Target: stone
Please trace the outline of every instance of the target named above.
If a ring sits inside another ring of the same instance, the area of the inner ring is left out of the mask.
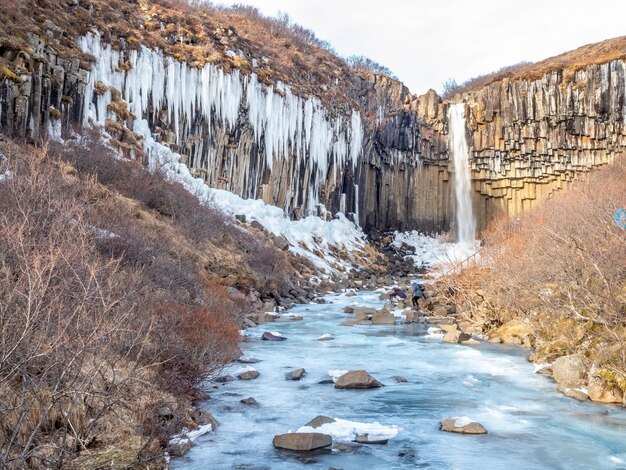
[[[265,227],[258,221],[256,220],[252,220],[252,221],[250,224],[251,227],[260,231],[265,231]]]
[[[448,314],[448,310],[446,306],[438,306],[434,308],[433,312],[435,316],[447,316]]]
[[[299,321],[303,320],[303,317],[299,315],[295,315],[291,314],[292,315],[280,316],[273,321],[276,322],[286,322]]]
[[[281,335],[280,336],[272,332],[267,331],[262,334],[261,338],[262,340],[271,341],[283,341],[287,339],[287,338]]]
[[[404,383],[408,382],[406,378],[403,376],[397,375],[392,377],[392,379],[397,383]]]
[[[256,399],[252,397],[250,397],[240,400],[241,403],[247,405],[257,405],[258,403]]]
[[[326,385],[330,384],[334,384],[334,381],[331,379],[325,379],[318,381],[318,384]]]
[[[395,324],[395,319],[394,315],[386,311],[380,311],[374,312],[371,319],[372,325],[391,325]]]
[[[480,342],[472,338],[470,338],[470,339],[462,341],[461,340],[461,344],[468,345],[479,345],[480,343]]]
[[[384,385],[374,378],[365,370],[355,370],[353,371],[349,371],[338,378],[335,384],[335,388],[340,389],[363,389],[378,388]]]
[[[243,364],[253,364],[258,363],[261,361],[259,359],[243,357],[241,357],[236,361]]]
[[[448,432],[452,432],[464,434],[486,434],[487,430],[480,423],[467,420],[465,420],[462,418],[451,418],[440,422],[440,430]]]
[[[376,309],[367,307],[354,307],[352,312],[355,318],[365,318],[370,317],[376,313],[377,311]]]
[[[354,313],[355,307],[353,306],[345,306],[342,311],[345,313],[351,314]]]
[[[453,330],[446,332],[442,340],[442,342],[454,344],[458,344],[471,339],[471,335],[463,332],[457,329],[458,330]]]
[[[326,416],[322,415],[318,415],[318,416],[314,418],[304,425],[307,427],[316,428],[317,428],[325,424],[329,424],[337,421],[333,418]]]
[[[185,455],[191,448],[193,444],[190,438],[185,435],[180,436],[170,440],[167,447],[167,450],[169,454],[175,457],[181,457]]]
[[[225,383],[230,382],[235,380],[235,378],[234,377],[230,375],[225,375],[227,376],[222,376],[215,378],[214,382],[215,381],[217,383]]]
[[[284,449],[295,451],[311,451],[332,446],[332,438],[330,435],[319,433],[289,433],[285,434],[274,436],[273,443],[274,447]]]
[[[451,323],[453,324],[443,324],[438,327],[445,332],[458,331],[459,329],[457,324],[455,323]]]
[[[248,370],[237,375],[238,379],[243,380],[253,380],[259,377],[260,375],[259,371],[253,370]]]
[[[624,394],[618,389],[609,385],[604,378],[601,377],[597,368],[594,365],[589,372],[589,378],[587,388],[589,399],[595,402],[606,403],[623,403],[624,398]]]
[[[563,356],[555,360],[552,366],[554,379],[562,389],[571,388],[581,388],[585,383],[585,378],[587,371],[581,354],[575,354]]]
[[[205,410],[195,408],[191,415],[193,420],[197,425],[202,426],[210,424],[213,431],[214,431],[218,428],[219,424],[215,417],[209,412]]]
[[[286,377],[286,380],[298,381],[302,379],[306,374],[306,372],[304,368],[299,368],[286,374],[285,379]]]
[[[370,440],[369,437],[368,433],[360,435],[356,435],[354,440],[352,441],[357,443],[366,444],[375,444],[384,445],[388,443],[388,439]]]
[[[512,320],[497,328],[489,333],[489,341],[494,342],[511,344],[515,344],[527,347],[532,347],[534,343],[534,332],[531,325],[520,320]]]
[[[582,389],[570,388],[566,388],[562,390],[562,393],[568,397],[576,399],[580,401],[586,401],[590,399],[589,395]]]

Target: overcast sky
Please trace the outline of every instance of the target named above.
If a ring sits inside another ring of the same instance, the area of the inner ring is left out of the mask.
[[[459,82],[524,60],[537,61],[586,44],[626,34],[626,0],[412,0],[215,0],[223,4],[244,3],[256,6],[265,14],[276,15],[279,11],[287,13],[296,22],[314,31],[319,38],[329,41],[341,56],[364,55],[388,67],[415,93],[420,94],[432,87],[439,91],[445,79],[454,78]]]

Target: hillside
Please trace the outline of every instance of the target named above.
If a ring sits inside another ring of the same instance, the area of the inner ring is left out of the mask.
[[[187,63],[192,67],[201,68],[207,63],[217,64],[225,71],[240,70],[244,75],[254,71],[264,84],[288,83],[299,95],[313,95],[336,105],[345,105],[346,97],[351,96],[350,70],[347,63],[328,50],[328,45],[317,38],[312,32],[290,22],[288,18],[277,19],[263,16],[253,7],[241,6],[226,8],[193,6],[185,0],[170,0],[148,1],[96,0],[69,2],[58,0],[8,0],[0,13],[0,62],[5,78],[20,73],[25,65],[18,58],[19,53],[34,54],[27,40],[29,34],[35,33],[63,59],[79,58],[85,68],[93,58],[83,54],[77,47],[77,39],[93,29],[100,31],[105,41],[117,48],[137,49],[142,46],[159,49],[169,56]]]

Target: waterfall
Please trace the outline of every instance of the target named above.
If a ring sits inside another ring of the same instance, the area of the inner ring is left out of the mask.
[[[465,105],[461,103],[450,105],[448,116],[449,140],[449,148],[452,154],[454,165],[455,195],[456,199],[457,242],[470,244],[475,241],[476,231],[476,222],[473,213],[471,191],[471,180],[469,160],[469,153],[466,140],[465,125]]]

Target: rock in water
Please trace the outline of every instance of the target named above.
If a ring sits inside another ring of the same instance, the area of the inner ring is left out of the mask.
[[[308,427],[317,428],[325,424],[329,424],[337,421],[333,418],[327,416],[321,415],[319,415],[304,425],[304,426]]]
[[[558,383],[560,389],[571,388],[576,388],[580,387],[584,384],[587,371],[583,361],[582,355],[578,354],[563,356],[555,360],[552,366],[554,380]]]
[[[287,339],[287,338],[275,332],[271,332],[267,331],[262,334],[261,338],[262,340],[273,341],[283,341]]]
[[[286,433],[288,434],[277,435],[274,437],[273,442],[274,447],[284,449],[296,451],[310,451],[332,446],[332,438],[330,435],[319,433]]]
[[[373,325],[392,325],[395,323],[395,319],[394,315],[386,311],[382,310],[373,314],[371,320]]]
[[[472,421],[468,418],[464,417],[462,418],[453,418],[441,421],[440,426],[440,430],[448,432],[452,432],[466,434],[486,434],[487,431],[480,423]]]
[[[286,374],[285,378],[288,380],[298,381],[307,374],[304,368],[300,368]]]
[[[240,400],[241,403],[247,405],[254,405],[258,404],[258,403],[255,398],[251,397],[248,397],[248,398]]]
[[[354,371],[350,371],[340,376],[335,384],[335,388],[340,389],[363,389],[378,388],[384,385],[374,378],[365,370],[356,370]]]
[[[449,331],[444,335],[442,341],[446,343],[458,344],[471,339],[472,336],[457,329]]]
[[[393,376],[392,379],[397,383],[406,383],[407,381],[407,379],[403,376],[396,375],[398,376]]]
[[[237,377],[241,380],[252,380],[257,378],[261,375],[258,371],[254,370],[249,370],[238,374],[239,375]]]
[[[355,442],[363,444],[378,444],[383,445],[388,443],[388,439],[371,440],[369,439],[369,435],[366,433],[367,434],[357,435],[356,436],[353,442]]]
[[[185,455],[189,451],[193,445],[191,440],[188,436],[184,435],[179,437],[174,438],[169,441],[167,449],[169,454],[176,457],[181,457]]]

